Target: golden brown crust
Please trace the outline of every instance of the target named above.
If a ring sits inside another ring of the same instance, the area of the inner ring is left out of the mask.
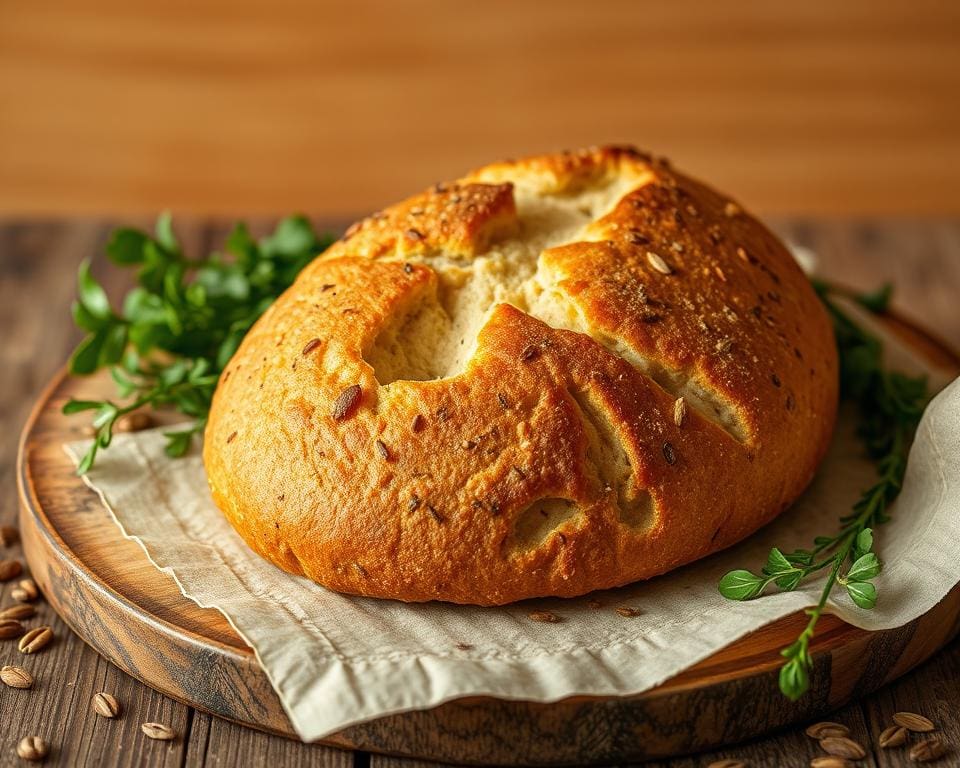
[[[543,595],[570,596],[654,576],[733,544],[785,509],[809,482],[831,436],[837,400],[837,358],[828,319],[805,277],[780,242],[757,221],[714,192],[631,149],[604,148],[487,166],[457,183],[439,186],[360,223],[312,264],[252,329],[221,378],[207,428],[204,458],[215,501],[252,548],[281,567],[340,591],[405,600],[497,604]],[[389,355],[410,342],[397,318],[422,318],[432,306],[444,320],[459,317],[455,297],[507,262],[519,272],[510,301],[491,301],[465,365],[452,365],[439,379],[377,381],[387,369],[370,363],[390,344]],[[550,215],[575,217],[579,201],[590,201],[591,213],[568,242],[550,239]]]

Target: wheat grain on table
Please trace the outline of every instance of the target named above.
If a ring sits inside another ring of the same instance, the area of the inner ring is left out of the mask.
[[[309,745],[251,730],[207,715],[157,693],[116,669],[84,644],[41,600],[31,626],[50,624],[57,639],[40,653],[27,657],[36,684],[30,689],[0,688],[0,767],[22,765],[15,746],[22,736],[39,735],[51,745],[46,765],[93,766],[369,766],[411,768],[425,763]],[[41,389],[61,365],[78,339],[68,316],[79,259],[94,256],[95,270],[115,293],[123,288],[99,259],[111,222],[82,219],[37,221],[0,220],[0,327],[4,328],[0,359],[4,397],[0,402],[0,499],[0,524],[13,524],[16,516],[15,461],[16,437]],[[897,285],[896,306],[956,346],[960,336],[960,221],[905,222],[783,220],[774,222],[776,230],[818,253],[829,278],[867,288],[889,279]],[[879,750],[876,739],[897,711],[920,712],[936,722],[943,740],[960,748],[960,644],[956,640],[924,665],[887,687],[839,711],[832,717],[849,727],[853,738],[869,747],[864,766],[912,766],[906,750]],[[755,766],[804,766],[821,751],[799,728],[715,753],[650,764],[674,768],[704,766],[722,758],[740,758]],[[179,224],[187,248],[204,248],[223,236],[224,222],[191,221]],[[120,717],[111,720],[94,714],[91,699],[99,690],[113,694],[123,706]],[[178,734],[172,741],[150,740],[140,729],[143,722],[162,722]],[[14,643],[0,642],[0,663],[26,665]],[[3,584],[0,605],[10,605],[17,579]],[[21,557],[18,544],[2,552],[4,557]],[[960,753],[956,750],[939,764],[958,764]],[[462,759],[482,760],[467,744]]]

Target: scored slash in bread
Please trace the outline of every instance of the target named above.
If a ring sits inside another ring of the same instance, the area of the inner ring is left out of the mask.
[[[571,596],[651,577],[729,546],[761,527],[794,501],[810,480],[829,443],[837,405],[837,356],[829,319],[804,275],[776,236],[727,198],[631,148],[607,147],[494,164],[393,206],[352,226],[341,240],[314,261],[253,327],[220,378],[205,437],[204,460],[215,502],[251,547],[273,563],[338,591],[410,601],[439,600],[490,606],[537,596]]]

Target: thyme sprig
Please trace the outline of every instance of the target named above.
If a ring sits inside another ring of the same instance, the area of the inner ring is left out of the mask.
[[[815,537],[812,546],[785,553],[773,547],[759,575],[747,570],[733,570],[719,581],[720,594],[737,601],[757,598],[770,584],[783,591],[794,590],[805,580],[824,570],[827,574],[817,605],[807,611],[808,623],[795,641],[781,652],[786,659],[779,676],[780,690],[794,701],[808,690],[813,661],[808,646],[834,587],[841,586],[858,607],[872,610],[878,598],[874,580],[883,566],[873,550],[873,528],[889,520],[888,507],[901,490],[909,446],[928,399],[926,378],[909,376],[884,368],[882,341],[861,327],[832,298],[843,294],[875,313],[885,312],[892,294],[889,284],[871,294],[850,294],[818,280],[813,283],[831,318],[839,351],[841,397],[859,405],[858,433],[870,458],[876,463],[878,478],[873,485],[864,491],[849,513],[840,518],[837,533]]]
[[[225,255],[217,251],[203,258],[191,258],[183,253],[168,213],[159,218],[153,235],[132,228],[115,229],[106,246],[107,256],[117,265],[136,269],[136,286],[126,294],[121,311],[114,310],[103,287],[93,278],[88,262],[81,263],[78,278],[78,298],[72,309],[74,321],[87,334],[71,356],[68,370],[73,374],[87,374],[109,367],[120,400],[71,400],[62,408],[65,414],[93,411],[94,441],[77,468],[83,474],[94,465],[98,451],[110,445],[118,419],[141,408],[170,406],[192,419],[186,426],[167,433],[167,454],[180,457],[189,449],[193,436],[203,431],[219,375],[254,322],[293,281],[302,268],[333,241],[330,235],[317,236],[308,220],[299,215],[281,220],[271,235],[255,241],[244,223],[238,223],[227,238]]]

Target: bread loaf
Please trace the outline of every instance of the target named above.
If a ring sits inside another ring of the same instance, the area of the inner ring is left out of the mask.
[[[352,226],[342,239],[314,261],[250,331],[219,381],[205,436],[204,459],[214,500],[249,545],[272,563],[337,591],[411,601],[437,600],[492,606],[535,596],[572,596],[655,576],[736,543],[784,511],[810,481],[831,437],[837,402],[837,358],[830,323],[810,284],[779,240],[732,200],[631,148],[609,147],[494,164],[399,203]]]

